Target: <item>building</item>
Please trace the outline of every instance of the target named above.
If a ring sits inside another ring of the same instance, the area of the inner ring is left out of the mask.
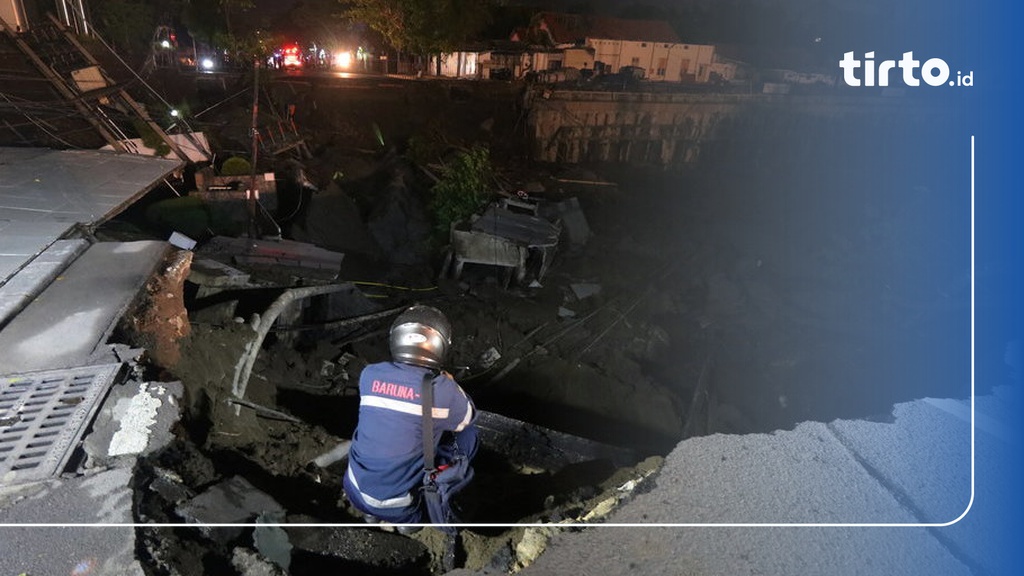
[[[55,7],[52,0],[0,0],[0,19],[14,32],[26,32],[34,25],[47,22],[46,13],[51,11],[66,26],[79,33],[90,33],[89,24],[84,16],[87,12],[84,0],[65,0],[57,2]]]
[[[584,70],[589,68],[598,73],[617,73],[625,71],[642,75],[647,81],[691,82],[704,83],[709,81],[715,54],[715,46],[684,43],[667,22],[648,20],[628,20],[608,17],[550,12],[541,12],[534,17],[529,28],[513,32],[511,40],[557,48],[562,52],[561,57],[553,57],[549,54],[540,62],[534,62],[536,71],[570,67]]]
[[[431,73],[437,72],[439,76],[479,79],[508,79],[521,77],[528,71],[526,67],[528,60],[524,56],[525,48],[517,43],[505,41],[498,41],[475,45],[467,45],[460,50],[431,57],[428,69]]]

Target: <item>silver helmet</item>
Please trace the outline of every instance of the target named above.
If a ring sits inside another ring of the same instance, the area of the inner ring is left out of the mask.
[[[396,361],[431,368],[441,368],[451,344],[451,324],[445,315],[438,309],[424,305],[415,305],[402,312],[395,320],[390,329],[389,342],[392,358]]]

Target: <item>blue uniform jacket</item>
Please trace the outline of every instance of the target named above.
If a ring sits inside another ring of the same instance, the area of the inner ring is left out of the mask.
[[[358,425],[350,448],[348,478],[364,502],[377,509],[402,509],[418,503],[416,493],[422,484],[424,467],[423,456],[421,389],[426,368],[396,362],[383,362],[367,366],[360,375],[360,403]],[[472,426],[476,413],[473,403],[451,376],[443,372],[435,378],[433,412],[435,447],[444,432],[461,432]]]

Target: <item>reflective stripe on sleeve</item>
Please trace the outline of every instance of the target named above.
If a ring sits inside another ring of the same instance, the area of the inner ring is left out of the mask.
[[[459,432],[465,429],[469,425],[473,418],[474,414],[473,406],[467,400],[467,407],[465,416],[455,429],[454,432]]]
[[[348,477],[353,486],[359,493],[360,498],[367,504],[373,507],[381,509],[398,508],[408,507],[413,504],[413,497],[409,492],[404,495],[383,500],[379,500],[363,492],[360,488],[350,467],[347,472]]]

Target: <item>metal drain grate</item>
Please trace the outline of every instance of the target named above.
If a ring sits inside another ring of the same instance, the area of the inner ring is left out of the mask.
[[[70,369],[38,372],[6,376],[0,384],[0,485],[44,479],[61,473],[96,409],[120,371],[121,363]]]

